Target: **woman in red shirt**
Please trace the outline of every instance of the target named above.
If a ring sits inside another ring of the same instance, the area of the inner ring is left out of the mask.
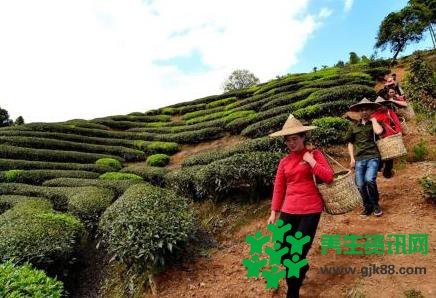
[[[374,103],[380,103],[381,105],[371,116],[376,119],[380,123],[381,123],[383,128],[383,132],[379,137],[384,138],[401,132],[401,125],[399,120],[396,114],[393,110],[388,107],[391,103],[390,101],[386,100],[379,96]],[[394,161],[392,158],[391,160],[381,161],[379,167],[379,171],[383,170],[383,176],[386,178],[391,178],[394,172],[393,171]]]
[[[334,173],[328,162],[320,150],[308,150],[305,145],[305,132],[317,128],[314,126],[304,126],[291,114],[280,131],[270,134],[270,136],[284,136],[286,144],[291,153],[280,160],[274,184],[271,210],[271,214],[268,220],[268,224],[274,224],[277,219],[281,219],[285,224],[291,224],[292,228],[285,235],[284,239],[289,235],[295,235],[295,231],[300,231],[303,236],[310,235],[310,241],[303,247],[302,254],[298,254],[300,260],[305,258],[312,244],[324,205],[320,194],[314,180],[314,176],[327,183],[333,182]],[[286,278],[288,288],[287,297],[299,297],[299,291],[310,265],[307,265],[301,268],[299,278],[294,277]],[[280,249],[285,246],[290,249],[289,243],[284,240],[282,244]],[[288,253],[282,259],[282,264],[284,259],[291,259],[292,256]]]

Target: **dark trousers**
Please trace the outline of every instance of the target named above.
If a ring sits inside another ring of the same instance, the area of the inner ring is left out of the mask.
[[[380,172],[383,168],[383,176],[386,178],[391,178],[392,176],[392,172],[394,164],[394,160],[392,158],[391,160],[381,161],[379,166],[379,170]]]
[[[285,240],[288,235],[295,235],[296,231],[300,231],[303,235],[303,237],[307,235],[311,237],[310,241],[303,246],[302,255],[299,255],[301,260],[305,258],[311,246],[315,236],[318,225],[320,219],[321,213],[307,214],[289,214],[282,211],[279,218],[283,220],[285,224],[291,224],[292,226],[291,230],[285,233],[284,241],[281,248],[285,246],[291,249],[291,245]],[[301,268],[299,278],[294,277],[287,278],[288,272],[288,268],[286,268],[286,280],[288,287],[287,298],[295,298],[299,297],[299,290],[302,284],[305,277],[306,273],[309,269],[309,264]],[[290,253],[286,253],[282,258],[282,264],[285,259],[292,259]]]

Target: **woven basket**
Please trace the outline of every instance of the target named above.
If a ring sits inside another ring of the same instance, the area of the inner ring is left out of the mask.
[[[399,134],[392,135],[377,141],[376,142],[378,148],[381,156],[381,160],[385,160],[394,159],[403,156],[407,154],[407,151],[404,145],[402,138],[402,133],[397,133]]]
[[[413,108],[410,103],[404,108],[398,108],[396,113],[399,117],[403,117],[406,120],[410,120],[414,118],[415,117],[415,113]]]
[[[359,206],[362,206],[363,202],[362,198],[354,181],[352,173],[350,170],[346,171],[340,172],[335,175],[345,175],[335,180],[330,185],[324,184],[318,185],[319,192],[321,193],[324,203],[325,208],[325,212],[332,214],[341,214],[349,212]]]
[[[402,135],[406,135],[410,132],[407,124],[405,119],[402,117],[399,118],[400,122],[400,123]]]

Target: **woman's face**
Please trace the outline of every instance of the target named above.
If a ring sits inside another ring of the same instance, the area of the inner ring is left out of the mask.
[[[305,138],[306,137],[295,134],[291,135],[289,135],[285,136],[285,142],[289,150],[294,151],[299,151],[303,149],[304,147],[304,142]]]
[[[395,90],[391,89],[390,88],[388,94],[389,98],[393,98],[394,97],[396,93]]]

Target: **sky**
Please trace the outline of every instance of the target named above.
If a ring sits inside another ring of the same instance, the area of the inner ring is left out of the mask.
[[[287,73],[311,71],[314,66],[333,65],[339,60],[347,60],[350,51],[369,56],[374,53],[375,36],[380,22],[389,12],[401,9],[407,0],[275,0],[271,1],[259,0],[185,0],[181,1],[159,0],[0,0],[0,107],[6,109],[13,120],[21,114],[27,122],[53,122],[74,119],[86,119],[145,111],[222,92],[222,83],[234,69],[249,69],[263,82]],[[423,41],[407,48],[404,55],[418,49],[427,49],[433,46],[427,33]],[[392,54],[387,50],[377,54],[382,57],[388,57]]]

